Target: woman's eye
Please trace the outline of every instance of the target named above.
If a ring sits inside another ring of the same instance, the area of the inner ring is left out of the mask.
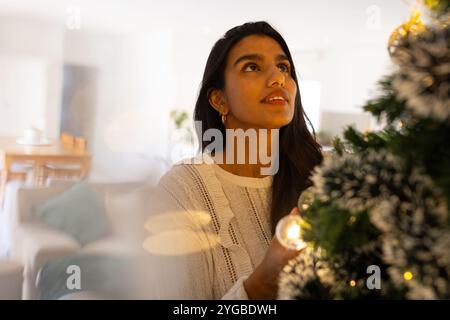
[[[254,64],[255,63],[252,63],[245,65],[243,69],[243,71],[248,72],[252,71],[256,71],[260,69],[259,68],[258,65]]]
[[[290,70],[290,67],[286,64],[283,63],[278,65],[279,67],[282,72],[288,72],[289,74]]]

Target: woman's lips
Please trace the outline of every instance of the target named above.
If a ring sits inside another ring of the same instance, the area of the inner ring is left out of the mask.
[[[283,89],[278,89],[273,91],[269,94],[263,99],[260,102],[274,105],[286,105],[289,101],[288,97],[289,97],[287,92]]]
[[[287,101],[285,100],[273,100],[269,101],[264,101],[261,103],[265,104],[278,105],[287,105]]]

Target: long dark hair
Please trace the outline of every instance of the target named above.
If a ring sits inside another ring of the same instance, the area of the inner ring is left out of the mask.
[[[292,121],[287,125],[281,128],[279,134],[280,143],[279,158],[279,169],[273,178],[271,212],[271,223],[272,235],[278,221],[292,209],[296,206],[299,195],[307,188],[312,185],[310,175],[313,168],[322,162],[323,158],[321,151],[321,145],[316,141],[314,128],[303,110],[294,64],[288,46],[280,34],[265,21],[260,22],[249,22],[231,29],[220,39],[216,42],[212,49],[207,61],[199,94],[195,107],[194,116],[194,121],[202,121],[202,132],[197,132],[199,143],[203,152],[209,143],[202,140],[203,132],[211,128],[219,129],[225,137],[225,128],[221,121],[221,115],[209,104],[209,95],[213,89],[223,89],[225,84],[224,73],[228,54],[235,44],[245,37],[251,35],[264,35],[272,38],[279,43],[291,65],[291,75],[297,85],[297,93],[295,99],[295,109]],[[305,116],[312,127],[314,137],[309,133],[305,120]]]

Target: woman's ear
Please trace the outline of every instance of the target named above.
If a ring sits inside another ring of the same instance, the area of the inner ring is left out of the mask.
[[[226,105],[226,101],[222,91],[217,89],[213,89],[209,95],[209,102],[212,107],[221,114],[227,114],[229,110],[228,111],[228,106]]]

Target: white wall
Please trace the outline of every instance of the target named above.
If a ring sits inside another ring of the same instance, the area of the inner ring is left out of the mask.
[[[94,156],[92,180],[138,180],[148,175],[152,177],[155,172],[155,159],[165,157],[167,151],[167,141],[169,121],[169,113],[174,104],[174,98],[177,87],[171,68],[172,54],[172,41],[170,33],[162,30],[142,35],[109,35],[92,33],[66,32],[64,55],[65,63],[90,66],[98,69],[98,84],[95,133],[90,149]]]
[[[44,59],[30,56],[0,55],[0,135],[9,136],[17,136],[21,135],[24,129],[33,126],[44,128],[46,120],[45,115],[47,83],[47,65]]]
[[[6,16],[1,16],[0,23],[0,135],[16,135],[21,133],[26,126],[33,125],[44,127],[49,137],[57,137],[59,133],[59,117],[61,94],[61,72],[63,28],[61,24],[45,20]]]

